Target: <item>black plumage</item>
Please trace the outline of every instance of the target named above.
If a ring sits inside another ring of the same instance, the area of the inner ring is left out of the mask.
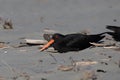
[[[63,35],[59,33],[55,33],[55,35],[54,33],[51,39],[52,40],[54,40],[52,44],[48,45],[50,46],[50,45],[56,50],[61,53],[71,51],[77,51],[85,49],[91,46],[90,42],[98,42],[106,36],[102,35],[105,33],[90,35],[86,35],[78,33],[72,34]],[[44,48],[44,49],[42,47],[41,51],[42,51],[47,48],[48,47]]]
[[[120,41],[120,27],[116,26],[107,25],[106,28],[113,31],[114,32],[105,32],[110,35],[114,38],[115,41]]]

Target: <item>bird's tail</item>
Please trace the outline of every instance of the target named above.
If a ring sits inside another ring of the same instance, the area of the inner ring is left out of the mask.
[[[107,25],[106,28],[108,29],[116,32],[116,31],[120,30],[120,27],[118,26]]]
[[[98,34],[90,35],[90,38],[91,42],[98,42],[104,38],[106,36],[103,34],[106,34],[106,32],[105,32]]]

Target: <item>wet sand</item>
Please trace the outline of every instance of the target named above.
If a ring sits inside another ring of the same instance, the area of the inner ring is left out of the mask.
[[[43,39],[43,29],[48,28],[65,34],[70,33],[80,32],[84,30],[89,30],[91,35],[92,34],[96,34],[101,32],[108,31],[105,27],[107,25],[113,25],[120,26],[120,1],[118,0],[113,0],[115,1],[109,0],[65,0],[0,0],[0,17],[4,19],[11,19],[13,23],[13,29],[11,30],[6,30],[2,28],[0,28],[0,42],[9,42],[8,46],[9,45],[17,45],[21,42],[24,41],[20,38],[37,39]],[[15,48],[11,47],[2,49],[1,47],[0,52],[0,80],[91,80],[119,80],[120,76],[120,54],[119,50],[110,49],[106,49],[102,47],[89,48],[78,52],[70,52],[63,54],[47,52],[48,51],[40,52],[39,48],[38,50],[39,46],[27,46],[23,47]],[[68,69],[68,71],[64,71],[60,70],[60,66],[70,66],[74,67],[72,69]],[[91,62],[89,61],[97,62],[94,64],[89,64],[83,65],[79,63],[81,62]],[[73,62],[78,62],[77,64],[73,66]]]

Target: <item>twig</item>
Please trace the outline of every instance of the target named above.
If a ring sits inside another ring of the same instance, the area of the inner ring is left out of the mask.
[[[54,62],[58,62],[56,58],[51,54],[48,54],[56,61]]]

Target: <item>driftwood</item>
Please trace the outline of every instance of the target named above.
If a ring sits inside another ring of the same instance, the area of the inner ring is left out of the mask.
[[[110,44],[98,43],[93,43],[91,42],[89,43],[97,47],[106,47],[115,46],[115,44]]]
[[[79,68],[77,67],[85,66],[94,65],[99,63],[96,61],[78,61],[80,62],[76,61],[71,64],[73,65],[66,65],[68,66],[64,65],[60,65],[58,68],[58,70],[65,71],[69,71],[74,70]]]
[[[0,42],[0,49],[5,49],[11,47],[9,46],[4,42]]]
[[[96,61],[78,61],[80,62],[77,61],[72,63],[74,64],[72,65],[77,66],[87,66],[97,64],[99,63]]]
[[[69,66],[65,66],[61,65],[58,67],[58,70],[65,71],[69,71],[73,70],[74,67],[70,65]]]
[[[120,49],[120,47],[114,46],[109,46],[107,47],[108,46],[102,48],[111,49]]]
[[[120,47],[116,46],[116,44],[112,43],[114,44],[103,44],[99,43],[101,44],[97,43],[89,43],[97,47],[102,47],[106,49],[113,49],[117,51],[120,51]]]
[[[47,43],[47,41],[46,40],[42,40],[30,39],[23,39],[27,42],[25,43],[32,44],[39,44],[43,45]]]

